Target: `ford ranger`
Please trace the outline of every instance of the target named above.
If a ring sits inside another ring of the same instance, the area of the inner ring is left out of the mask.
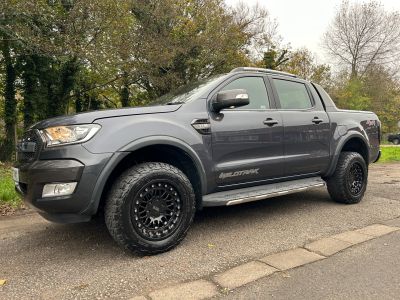
[[[17,146],[18,161],[14,169],[16,188],[24,197],[26,203],[34,208],[45,218],[51,221],[64,223],[89,221],[94,215],[104,213],[106,225],[112,237],[124,248],[146,254],[160,253],[176,246],[185,236],[197,210],[209,206],[228,206],[297,192],[326,185],[331,198],[336,202],[350,204],[357,203],[362,199],[367,187],[368,165],[378,160],[380,155],[380,122],[374,112],[339,110],[322,87],[291,74],[266,69],[242,67],[222,75],[211,77],[181,88],[158,99],[156,105],[90,112],[53,118],[39,122],[29,129]]]

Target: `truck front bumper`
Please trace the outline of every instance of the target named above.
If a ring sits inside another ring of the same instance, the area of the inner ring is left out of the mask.
[[[68,152],[76,155],[68,155],[66,159],[61,159],[65,154],[61,147],[54,152],[49,156],[49,153],[45,154],[37,160],[30,162],[17,164],[18,173],[16,185],[16,190],[23,195],[26,205],[35,209],[45,218],[51,221],[63,223],[80,222],[89,221],[91,218],[91,214],[86,214],[85,211],[91,212],[94,210],[89,208],[97,180],[105,164],[112,155],[111,153],[101,154],[92,154],[83,147],[79,146],[75,146],[70,148]],[[60,196],[43,197],[43,189],[46,184],[65,183],[70,183],[75,181],[77,184],[72,194]],[[79,161],[78,159],[72,157],[79,157]]]

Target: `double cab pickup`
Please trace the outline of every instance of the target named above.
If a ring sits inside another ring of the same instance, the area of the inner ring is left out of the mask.
[[[208,78],[178,89],[158,100],[156,105],[90,112],[53,118],[37,123],[26,132],[17,149],[18,159],[14,172],[16,187],[28,204],[36,209],[46,219],[57,222],[87,222],[95,215],[104,214],[107,227],[114,240],[126,249],[147,254],[159,253],[175,247],[185,236],[197,210],[207,206],[230,206],[325,186],[334,201],[347,204],[359,203],[367,188],[368,165],[378,160],[380,155],[380,122],[374,112],[339,110],[322,87],[291,74],[265,69],[242,67],[225,74]]]

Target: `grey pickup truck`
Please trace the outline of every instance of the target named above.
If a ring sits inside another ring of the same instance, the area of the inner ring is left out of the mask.
[[[380,122],[373,112],[339,110],[323,88],[291,74],[265,69],[242,67],[223,75],[215,76],[181,88],[157,100],[153,106],[97,111],[59,117],[42,121],[29,128],[17,148],[18,161],[14,169],[15,188],[24,195],[25,202],[50,221],[67,223],[88,221],[97,214],[104,214],[106,225],[115,241],[126,249],[146,254],[153,254],[169,250],[178,244],[185,236],[193,220],[195,212],[203,207],[234,205],[297,192],[326,185],[332,200],[348,204],[358,203],[363,197],[367,186],[368,165],[378,160],[380,155]]]

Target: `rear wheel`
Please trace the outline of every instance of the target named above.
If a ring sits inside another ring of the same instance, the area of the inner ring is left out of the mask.
[[[145,254],[154,254],[166,251],[177,245],[185,236],[193,219],[195,211],[195,198],[193,189],[190,182],[183,172],[173,166],[163,163],[143,163],[128,170],[116,181],[107,200],[105,211],[105,220],[110,233],[117,243],[127,249]]]
[[[364,195],[367,185],[368,171],[366,163],[361,155],[355,152],[342,152],[339,157],[335,172],[327,181],[328,191],[332,199],[337,202],[349,204],[357,203],[361,201]]]

